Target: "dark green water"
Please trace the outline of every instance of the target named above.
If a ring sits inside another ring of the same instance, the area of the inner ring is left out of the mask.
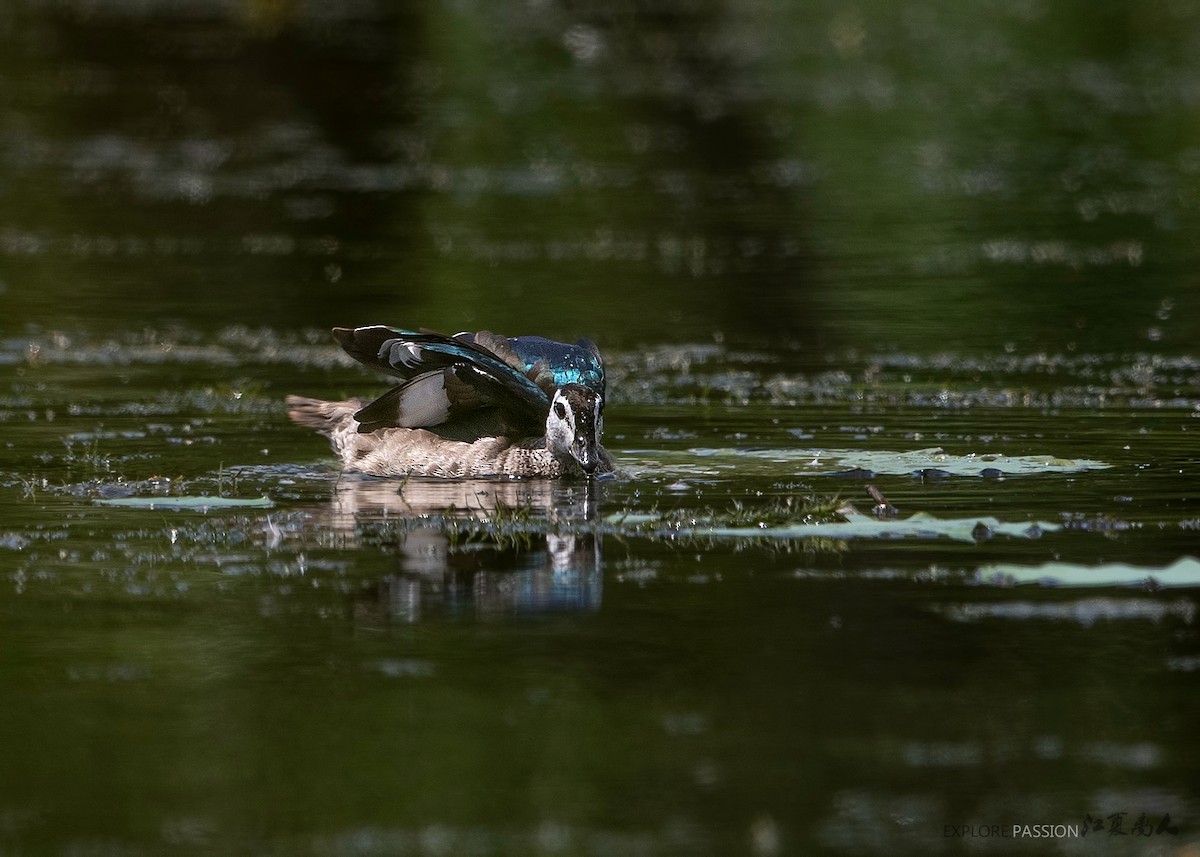
[[[451,3],[400,12],[375,4],[27,2],[0,10],[0,854],[376,855],[1191,854],[1199,847],[1200,557],[1200,212],[1200,11],[1182,3],[719,4]],[[600,484],[340,480],[323,441],[287,423],[284,395],[356,396],[384,389],[329,342],[328,326],[378,323],[596,339],[609,361],[608,443],[625,475]],[[1044,823],[1078,832],[1037,839],[990,836]],[[868,485],[899,510],[878,519]]]

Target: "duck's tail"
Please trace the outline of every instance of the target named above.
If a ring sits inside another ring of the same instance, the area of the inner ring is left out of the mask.
[[[355,399],[343,401],[327,401],[289,394],[286,398],[289,418],[299,425],[314,429],[329,438],[332,448],[341,459],[344,467],[350,468],[358,457],[373,446],[366,436],[359,434],[359,423],[354,414],[364,406],[362,402]]]
[[[288,410],[288,416],[293,422],[331,437],[346,430],[357,431],[357,426],[354,414],[364,406],[360,400],[328,401],[294,395],[288,395],[285,400]]]

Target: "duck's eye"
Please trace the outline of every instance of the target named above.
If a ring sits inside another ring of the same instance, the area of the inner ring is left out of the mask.
[[[558,419],[565,420],[566,416],[566,410],[564,405],[561,401],[554,404],[554,412]]]

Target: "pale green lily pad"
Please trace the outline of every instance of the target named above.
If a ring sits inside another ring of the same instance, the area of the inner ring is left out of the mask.
[[[1137,566],[1124,563],[1111,563],[1091,566],[1071,563],[1054,562],[1036,566],[1005,564],[987,566],[979,570],[979,580],[995,584],[1037,584],[1068,587],[1097,587],[1145,585],[1155,587],[1200,587],[1200,559],[1186,556],[1165,567]]]
[[[659,515],[646,513],[614,513],[605,517],[605,522],[610,524],[629,527],[652,523],[661,519]]]
[[[607,521],[621,528],[633,528],[628,534],[654,535],[661,528],[667,529],[673,537],[732,539],[803,539],[820,538],[840,540],[863,539],[947,539],[972,543],[998,536],[1029,539],[1038,538],[1044,533],[1062,529],[1060,524],[1041,521],[1006,522],[993,517],[938,518],[926,513],[918,513],[906,518],[880,519],[847,509],[840,511],[844,521],[798,522],[772,526],[682,526],[672,523],[670,517],[644,514],[624,517],[612,516]]]
[[[151,510],[156,509],[191,510],[205,511],[214,509],[245,508],[264,509],[273,507],[274,503],[266,496],[255,498],[230,498],[215,496],[164,496],[160,497],[148,496],[96,500],[97,505]]]
[[[689,472],[695,476],[717,476],[736,469],[741,474],[758,471],[777,474],[782,470],[797,474],[818,475],[833,475],[855,470],[869,471],[877,475],[907,475],[933,469],[954,476],[980,477],[986,475],[1010,476],[1055,473],[1075,473],[1112,467],[1109,463],[1097,460],[1064,458],[1052,455],[1005,455],[997,452],[952,454],[939,447],[905,451],[885,450],[790,448],[774,448],[695,448],[684,451],[641,451],[648,466],[653,459],[670,467],[672,471]]]
[[[885,538],[916,538],[927,539],[948,538],[956,541],[973,542],[999,535],[1017,538],[1038,538],[1042,533],[1061,529],[1061,525],[1048,522],[1004,522],[994,517],[940,518],[924,513],[917,513],[907,518],[879,519],[871,516],[853,513],[844,522],[800,523],[783,526],[758,528],[742,527],[713,528],[695,534],[735,538],[755,537],[792,538],[876,539]]]

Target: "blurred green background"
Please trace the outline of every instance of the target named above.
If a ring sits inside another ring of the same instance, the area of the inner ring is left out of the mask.
[[[648,341],[779,340],[790,345],[997,348],[1016,342],[1044,347],[1184,349],[1200,334],[1196,296],[1200,9],[1184,2],[741,2],[658,0],[634,3],[485,2],[312,4],[297,2],[38,2],[19,0],[0,9],[0,327],[10,335],[28,325],[99,330],[176,322],[205,329],[233,323],[287,327],[384,322],[451,330],[487,326],[507,333],[588,334],[601,343],[630,348]]]

